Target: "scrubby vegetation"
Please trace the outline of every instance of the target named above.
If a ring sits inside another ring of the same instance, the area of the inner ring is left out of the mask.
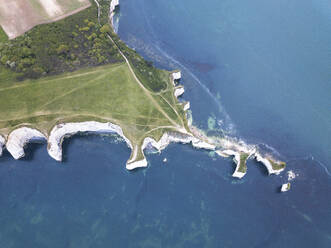
[[[152,62],[146,60],[134,50],[127,47],[125,43],[120,40],[116,34],[112,32],[111,35],[113,39],[124,54],[128,59],[130,63],[134,69],[137,76],[142,82],[148,82],[145,87],[153,91],[157,92],[166,89],[169,78],[165,77],[161,74],[159,70],[154,67]]]

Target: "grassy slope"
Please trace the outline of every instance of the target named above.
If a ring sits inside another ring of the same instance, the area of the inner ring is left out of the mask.
[[[80,70],[72,73],[68,73],[57,76],[44,78],[36,80],[30,80],[8,84],[0,84],[0,133],[6,135],[12,130],[22,125],[31,126],[40,130],[47,134],[57,122],[82,121],[90,120],[109,121],[120,125],[123,129],[124,133],[134,145],[140,146],[144,137],[151,136],[157,139],[167,130],[172,129],[173,125],[146,96],[146,92],[137,84],[125,63],[121,63]],[[179,111],[181,107],[175,100],[173,96],[173,86],[169,83],[169,90],[160,94],[150,92],[156,101],[166,112],[171,119],[180,125],[183,119],[175,113],[172,107]],[[164,101],[161,95],[172,99],[171,106]],[[141,153],[138,158],[143,158]]]

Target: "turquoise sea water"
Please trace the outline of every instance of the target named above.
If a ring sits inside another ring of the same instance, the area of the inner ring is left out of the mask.
[[[289,169],[298,174],[289,192],[280,195],[278,186],[287,181],[286,172],[279,176],[267,176],[264,168],[253,161],[248,162],[248,172],[242,181],[231,178],[234,167],[230,160],[214,156],[208,152],[195,150],[186,145],[173,144],[160,154],[148,154],[149,168],[132,172],[125,171],[125,162],[129,155],[129,149],[113,137],[79,136],[65,141],[64,148],[65,163],[56,163],[47,154],[45,145],[29,145],[26,159],[14,161],[7,152],[0,159],[0,247],[28,248],[59,247],[261,247],[308,247],[331,247],[331,163],[331,114],[330,79],[331,57],[331,34],[330,30],[331,4],[325,0],[264,1],[260,0],[247,1],[185,0],[122,0],[118,31],[122,39],[160,67],[171,69],[179,68],[183,71],[184,99],[191,101],[194,123],[204,129],[208,129],[208,119],[216,120],[215,128],[221,129],[229,135],[257,144],[263,149],[286,161]],[[167,157],[167,164],[161,161]]]

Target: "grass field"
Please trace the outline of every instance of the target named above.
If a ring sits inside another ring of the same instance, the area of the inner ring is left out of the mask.
[[[94,120],[104,122],[111,122],[121,126],[126,137],[135,145],[139,147],[146,136],[154,137],[157,141],[166,130],[174,130],[179,127],[185,127],[186,123],[184,112],[181,105],[173,95],[174,87],[169,80],[168,88],[161,92],[153,92],[141,87],[135,80],[126,63],[115,64],[80,70],[70,73],[34,80],[28,80],[21,82],[13,82],[8,76],[8,82],[0,84],[0,133],[6,136],[14,129],[20,126],[30,126],[38,129],[47,135],[56,123]],[[169,72],[159,71],[169,78]],[[142,158],[142,153],[138,157]]]

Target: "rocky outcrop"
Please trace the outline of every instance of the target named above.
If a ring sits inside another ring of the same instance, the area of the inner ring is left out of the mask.
[[[128,162],[126,165],[126,169],[129,170],[134,170],[134,169],[147,167],[148,163],[145,157],[143,160],[140,160],[132,162]]]
[[[255,151],[254,155],[257,161],[261,163],[267,168],[268,172],[269,175],[274,174],[278,175],[279,174],[285,169],[285,167],[283,168],[278,169],[274,169],[272,164],[270,160],[267,158],[262,156],[260,153],[256,152]]]
[[[243,165],[241,163],[245,159],[244,156],[241,160],[241,156],[245,155],[248,156],[246,160],[250,158],[255,158],[257,162],[261,163],[265,166],[268,171],[268,175],[273,174],[279,175],[285,168],[285,163],[277,161],[268,156],[262,156],[258,151],[256,146],[248,145],[242,141],[238,141],[229,137],[217,139],[217,144],[221,149],[215,152],[220,156],[225,157],[233,156],[233,159],[236,164],[236,169],[234,173],[233,172],[233,177],[242,178],[246,173],[243,169],[239,170]]]
[[[147,147],[153,148],[159,151],[160,152],[164,149],[171,143],[178,143],[187,144],[191,143],[193,147],[200,149],[215,150],[216,147],[213,145],[199,139],[191,135],[186,133],[176,132],[168,132],[164,134],[163,135],[159,141],[157,141],[154,139],[150,137],[145,138],[141,147],[142,153]],[[145,165],[145,162],[140,162],[142,163],[138,165]],[[147,167],[147,163],[146,161],[146,165]],[[146,166],[142,166],[140,167],[144,167]],[[141,161],[145,161],[145,158],[144,160]]]
[[[46,140],[46,136],[39,131],[38,130],[26,127],[21,127],[11,132],[8,137],[7,144],[6,142],[6,147],[9,152],[15,159],[19,159],[25,156],[24,147],[27,143]]]
[[[87,122],[73,123],[65,123],[56,125],[52,130],[49,137],[48,142],[48,152],[51,157],[58,161],[62,161],[62,142],[65,137],[69,137],[78,133],[84,133],[88,132],[93,133],[116,133],[122,137],[126,142],[131,149],[132,147],[131,142],[125,137],[122,130],[120,126],[110,123],[111,122],[105,123],[98,122],[92,121]]]
[[[233,174],[232,175],[233,177],[241,179],[241,178],[245,176],[246,172],[240,172],[239,169],[241,165],[240,163],[241,163],[240,157],[241,153],[233,150],[220,150],[215,152],[222,157],[226,157],[233,156],[233,160],[236,165],[236,168]]]
[[[3,148],[5,144],[5,138],[4,137],[0,135],[0,156],[2,156],[3,150]]]
[[[290,190],[291,184],[289,183],[284,183],[286,184],[282,184],[280,191],[281,189],[281,192],[286,192]]]
[[[145,138],[139,152],[139,149],[137,145],[134,149],[131,158],[127,163],[126,168],[130,170],[143,167],[147,167],[147,161],[144,154],[144,150],[147,148],[154,148],[160,152],[164,149],[171,143],[178,143],[187,144],[191,143],[193,147],[200,149],[215,150],[215,146],[197,138],[187,133],[183,129],[183,132],[168,132],[164,133],[160,140],[158,141],[150,137]],[[143,159],[137,161],[137,156],[140,151],[143,157]]]

